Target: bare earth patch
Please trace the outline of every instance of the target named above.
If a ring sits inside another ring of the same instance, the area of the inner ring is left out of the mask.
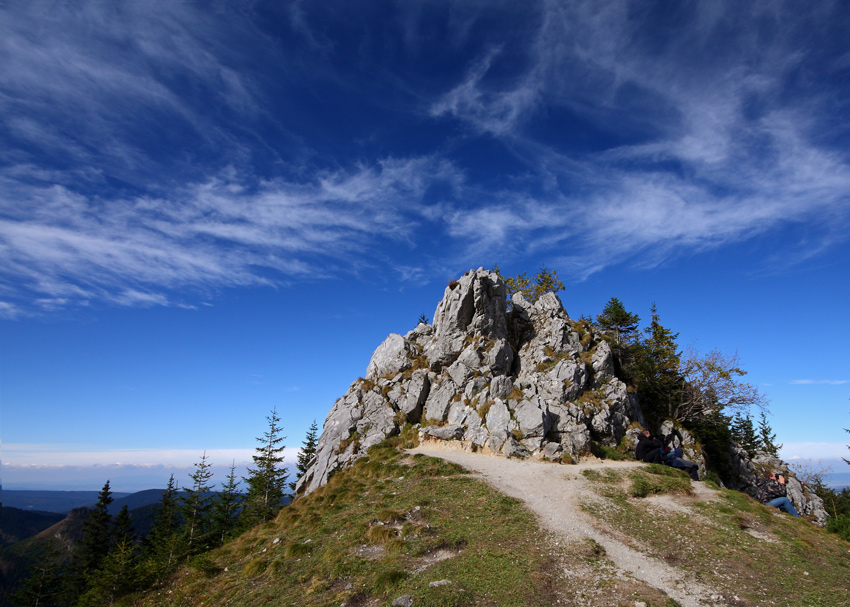
[[[605,555],[612,563],[615,577],[627,578],[631,576],[666,594],[683,607],[694,607],[725,604],[719,593],[694,579],[693,575],[671,564],[648,555],[637,546],[627,546],[620,535],[583,512],[581,503],[601,504],[590,484],[580,473],[589,468],[601,471],[608,469],[629,469],[644,466],[636,462],[595,460],[567,466],[533,460],[522,460],[484,455],[451,449],[439,449],[431,445],[409,451],[450,461],[480,474],[486,482],[504,494],[520,499],[537,515],[543,527],[572,545],[586,545],[589,540],[602,547]],[[694,483],[694,495],[681,502],[674,502],[667,498],[652,498],[654,507],[687,510],[687,500],[707,501],[716,499],[714,492],[700,483]]]

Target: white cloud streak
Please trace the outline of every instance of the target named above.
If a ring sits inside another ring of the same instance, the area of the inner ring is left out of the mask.
[[[103,200],[74,193],[59,184],[13,197],[8,189],[1,207],[6,218],[0,220],[0,272],[15,278],[39,296],[42,309],[105,299],[120,305],[167,305],[170,301],[164,290],[275,283],[287,277],[322,275],[321,267],[341,263],[348,257],[361,255],[379,241],[405,242],[426,210],[420,203],[428,188],[440,182],[454,187],[463,180],[450,164],[429,157],[401,160],[387,159],[376,166],[360,166],[351,171],[324,172],[311,182],[295,183],[279,179],[249,185],[237,181],[232,171],[200,184],[185,187],[169,199],[146,197],[123,200]],[[11,301],[0,307],[8,318],[21,312]],[[274,272],[272,279],[257,268]]]
[[[846,445],[839,443],[815,442],[800,442],[798,443],[789,443],[784,445],[780,452],[781,457],[787,461],[792,461],[801,459],[808,460],[839,460],[847,456],[848,450]]]
[[[849,380],[823,380],[801,379],[796,380],[792,380],[790,383],[793,385],[840,385],[847,384]]]
[[[540,245],[538,226],[550,221],[558,231],[546,230],[548,245],[571,251],[560,260],[583,275],[636,256],[643,265],[655,265],[678,251],[693,251],[738,242],[791,223],[812,222],[824,235],[810,253],[819,254],[834,239],[844,239],[829,224],[847,225],[850,169],[846,152],[820,145],[817,139],[828,125],[829,103],[817,92],[789,97],[783,88],[805,57],[790,32],[761,41],[758,25],[786,24],[797,8],[777,3],[772,10],[754,9],[735,16],[732,2],[683,6],[682,13],[694,9],[675,34],[650,49],[637,4],[619,1],[595,2],[545,2],[545,15],[537,34],[535,60],[525,74],[497,91],[486,76],[500,56],[492,51],[431,108],[435,115],[449,114],[503,141],[530,164],[540,165],[553,182],[568,182],[531,202],[526,199],[451,217],[451,229],[457,237],[473,237],[478,226],[530,248]],[[545,107],[558,107],[605,130],[644,133],[645,143],[613,147],[603,152],[577,156],[536,140],[526,128]],[[721,43],[719,35],[736,18],[741,21]],[[475,248],[490,242],[486,236],[476,239]]]
[[[99,301],[130,306],[185,305],[175,291],[272,284],[383,262],[403,276],[422,278],[423,268],[381,254],[384,242],[422,248],[436,267],[545,253],[563,273],[582,278],[618,262],[649,268],[677,255],[726,246],[789,226],[806,226],[819,237],[790,246],[776,263],[799,263],[848,238],[850,166],[846,149],[828,142],[843,92],[818,86],[816,77],[803,78],[816,50],[798,36],[828,24],[833,6],[807,12],[787,3],[743,7],[734,2],[682,3],[669,30],[657,30],[645,4],[622,0],[542,1],[528,10],[539,19],[533,35],[502,42],[494,32],[476,45],[463,79],[420,94],[435,125],[453,134],[448,124],[468,126],[464,135],[511,150],[520,167],[508,180],[469,184],[462,158],[450,161],[451,142],[418,154],[366,154],[363,160],[284,161],[259,122],[292,144],[291,155],[312,158],[314,151],[285,127],[287,115],[270,113],[272,91],[242,49],[272,58],[279,82],[290,82],[303,57],[290,58],[246,13],[221,15],[178,2],[152,12],[146,3],[128,2],[113,10],[100,3],[33,3],[0,21],[0,135],[12,144],[0,147],[0,317],[11,318]],[[293,29],[315,44],[317,78],[336,83],[357,80],[332,71],[333,40],[311,29],[309,6],[295,1],[288,11]],[[559,126],[550,111],[592,131],[612,134],[610,145],[582,151],[541,136],[539,126]],[[416,34],[428,1],[402,13],[397,36],[421,54],[428,38]],[[457,12],[452,45],[460,50],[471,41],[481,6],[472,4]],[[820,76],[846,69],[847,55],[817,62]],[[148,129],[178,147],[152,150],[144,146]],[[255,171],[256,157],[266,157],[281,171]],[[397,109],[421,119],[421,106]],[[447,192],[435,201],[427,195],[435,189]],[[507,2],[498,11],[518,10]],[[116,180],[127,187],[105,187]]]
[[[3,465],[19,468],[46,468],[108,466],[158,467],[163,466],[191,468],[199,461],[204,450],[178,449],[127,449],[123,448],[94,450],[78,445],[32,444],[5,444]],[[233,461],[240,466],[252,463],[252,456],[256,454],[254,449],[214,448],[205,451],[209,461],[218,466],[230,465]],[[290,463],[296,461],[299,448],[287,448],[284,452],[284,460]]]

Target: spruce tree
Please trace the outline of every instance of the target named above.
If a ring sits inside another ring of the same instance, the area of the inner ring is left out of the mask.
[[[108,554],[111,543],[110,525],[111,517],[108,511],[108,507],[113,501],[111,495],[110,484],[108,480],[99,494],[96,504],[90,513],[82,528],[82,538],[75,551],[71,561],[69,575],[66,579],[67,585],[65,590],[66,598],[69,602],[73,602],[86,591],[90,581],[90,574],[99,568]]]
[[[778,456],[778,451],[782,448],[782,444],[776,444],[776,437],[771,428],[764,412],[761,411],[758,432],[759,430],[759,440],[761,450],[775,457]]]
[[[280,420],[274,408],[267,418],[269,426],[263,436],[256,439],[260,444],[252,458],[256,467],[248,469],[248,476],[243,478],[247,486],[246,496],[242,516],[243,526],[251,526],[271,520],[282,507],[288,473],[283,465],[284,437],[281,433],[283,429],[279,424]]]
[[[235,471],[235,461],[233,461],[227,481],[213,500],[210,521],[210,534],[212,543],[217,546],[221,545],[237,531],[238,519],[242,503],[242,496],[238,491],[239,482],[236,478]]]
[[[37,560],[29,567],[29,575],[10,598],[11,604],[17,607],[57,607],[63,604],[62,597],[63,578],[60,563],[62,556],[60,549],[56,544],[49,543],[43,552],[39,554]]]
[[[129,535],[118,541],[104,560],[100,568],[92,574],[88,589],[80,598],[75,607],[100,607],[104,605],[112,605],[116,599],[137,589],[138,585],[137,581],[136,558],[135,548],[129,537]]]
[[[760,448],[760,441],[755,429],[753,422],[750,416],[737,413],[733,419],[731,426],[734,438],[747,453],[752,458]]]
[[[135,545],[137,539],[133,527],[131,518],[129,514],[128,506],[124,504],[115,519],[112,533],[113,543],[116,546],[122,542],[125,542],[131,545]]]
[[[641,319],[635,314],[629,313],[618,298],[612,297],[605,306],[602,313],[597,316],[597,323],[603,330],[613,332],[615,343],[619,345],[629,340],[636,333],[638,324]]]
[[[296,466],[296,478],[294,482],[290,483],[290,489],[294,491],[297,483],[303,476],[306,472],[316,452],[317,446],[317,433],[318,429],[316,421],[315,419],[308,430],[305,440],[302,444],[303,446],[297,457]]]
[[[651,308],[651,325],[645,329],[646,337],[640,344],[636,351],[635,371],[638,393],[641,398],[644,411],[650,419],[650,423],[659,423],[665,416],[673,417],[674,405],[679,402],[678,395],[681,389],[679,373],[680,355],[676,341],[679,333],[673,333],[661,324],[655,303]]]
[[[210,528],[210,513],[212,502],[211,466],[204,450],[201,460],[195,464],[195,471],[190,475],[191,485],[184,488],[181,500],[180,511],[184,522],[183,539],[184,544],[183,549],[184,556],[190,556],[205,550]]]
[[[180,520],[178,511],[179,505],[177,485],[172,474],[158,504],[155,508],[152,526],[143,546],[141,569],[147,585],[157,584],[177,566],[180,556]]]

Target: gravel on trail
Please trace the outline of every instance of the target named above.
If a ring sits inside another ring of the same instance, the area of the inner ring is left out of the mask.
[[[724,604],[718,594],[697,581],[691,574],[625,544],[623,539],[582,510],[581,503],[598,501],[597,497],[581,473],[585,469],[626,468],[644,466],[638,462],[595,460],[567,466],[531,459],[517,459],[474,453],[454,448],[442,448],[431,444],[407,451],[450,461],[478,474],[489,484],[502,493],[522,500],[530,510],[537,515],[543,528],[554,533],[569,542],[583,542],[589,538],[603,546],[608,557],[617,568],[665,593],[684,607]],[[693,483],[698,498],[711,499],[711,491],[701,483]]]

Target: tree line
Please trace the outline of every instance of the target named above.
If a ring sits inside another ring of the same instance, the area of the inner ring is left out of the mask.
[[[234,461],[219,491],[214,491],[212,465],[205,451],[189,476],[189,483],[180,489],[172,473],[154,512],[150,531],[142,541],[134,531],[128,508],[125,504],[114,518],[109,514],[109,506],[113,501],[109,480],[105,483],[94,506],[83,525],[81,538],[68,561],[54,545],[45,545],[28,577],[12,597],[13,604],[23,607],[99,607],[112,604],[118,597],[160,586],[182,563],[202,561],[206,553],[254,526],[272,520],[287,503],[286,499],[306,470],[316,450],[318,425],[313,421],[297,458],[295,480],[288,483],[289,474],[284,464],[285,436],[277,412],[274,408],[266,418],[268,425],[263,435],[256,439],[258,443],[246,476],[238,479]]]

